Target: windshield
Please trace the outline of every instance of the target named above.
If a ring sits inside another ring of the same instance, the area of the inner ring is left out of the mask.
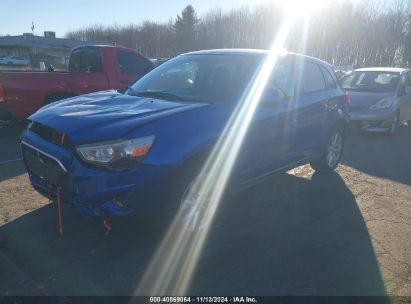
[[[356,71],[346,76],[342,81],[342,87],[347,90],[355,91],[374,92],[387,92],[394,91],[399,83],[400,73],[387,72],[369,71]]]
[[[170,100],[175,100],[193,102],[207,102],[214,103],[229,100],[244,89],[246,84],[251,78],[258,65],[262,57],[256,56],[232,55],[233,56],[208,54],[209,55],[185,55],[177,57],[163,64],[146,75],[129,88],[127,94],[138,96],[147,96]]]

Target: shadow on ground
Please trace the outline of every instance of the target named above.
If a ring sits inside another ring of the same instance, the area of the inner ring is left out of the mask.
[[[281,173],[264,183],[235,195],[224,201],[213,224],[210,236],[204,248],[188,294],[212,295],[385,295],[384,286],[367,229],[354,197],[337,173],[323,177],[315,175],[311,180]],[[66,234],[62,239],[56,235],[56,210],[51,204],[22,217],[0,228],[0,294],[17,294],[114,295],[124,295],[133,293],[161,238],[161,230],[147,224],[126,223],[116,225],[111,236],[103,237],[100,223],[79,216],[75,210],[64,208],[64,219]]]
[[[22,161],[18,161],[16,162],[12,162],[4,164],[0,164],[0,182],[13,178],[22,174],[26,173],[26,171],[24,165]]]
[[[11,125],[0,127],[0,182],[14,177],[22,174],[26,172],[24,165],[20,158],[22,158],[19,143],[19,137],[23,129],[24,129],[25,123],[20,122],[16,122]]]
[[[398,133],[393,136],[379,133],[370,133],[354,130],[350,130],[348,134],[347,141],[343,156],[342,163],[367,174],[399,182],[407,185],[411,185],[411,172],[409,165],[411,162],[411,126],[404,126],[398,129]],[[409,151],[409,153],[404,153],[404,151]]]
[[[18,138],[21,133],[27,125],[27,123],[24,119],[24,121],[14,121],[6,125],[0,125],[0,139],[3,138],[17,137]]]

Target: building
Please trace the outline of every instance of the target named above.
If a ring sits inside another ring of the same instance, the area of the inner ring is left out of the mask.
[[[72,48],[81,45],[89,44],[89,43],[81,41],[69,39],[56,38],[55,32],[50,31],[46,31],[43,36],[36,36],[31,33],[23,33],[23,35],[15,36],[4,36],[0,37],[0,56],[6,56],[11,55],[24,57],[30,59],[30,64],[33,69],[37,69],[41,61],[51,64],[59,69],[64,69],[67,65],[70,54]]]

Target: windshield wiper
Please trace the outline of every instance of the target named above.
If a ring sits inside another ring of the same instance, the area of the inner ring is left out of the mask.
[[[191,99],[177,95],[172,93],[161,91],[148,91],[144,92],[133,92],[132,91],[133,95],[140,97],[151,97],[168,100],[175,100],[184,101],[191,100]]]
[[[124,93],[128,93],[128,95],[135,95],[135,92],[133,88],[132,89],[132,85],[129,85],[124,92]]]

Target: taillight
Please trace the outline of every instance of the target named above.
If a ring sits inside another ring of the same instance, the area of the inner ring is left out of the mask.
[[[5,102],[4,89],[2,85],[0,85],[0,102]]]
[[[344,94],[345,100],[348,105],[352,104],[351,103],[351,97],[348,91],[345,91]]]

